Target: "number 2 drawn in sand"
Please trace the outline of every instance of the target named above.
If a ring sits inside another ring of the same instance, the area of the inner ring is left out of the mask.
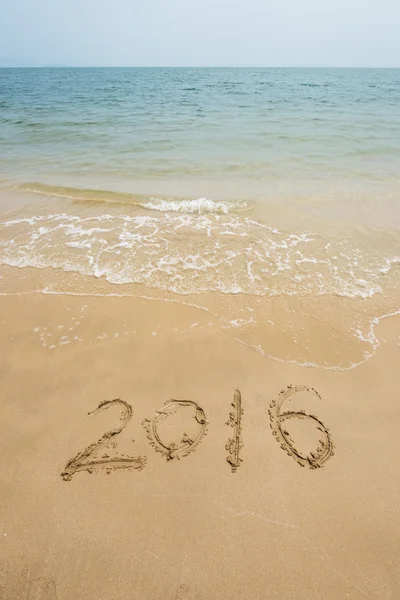
[[[196,402],[187,400],[169,400],[165,405],[163,409],[156,411],[157,413],[153,420],[145,419],[142,423],[147,433],[148,438],[155,451],[163,454],[166,458],[169,461],[175,458],[179,459],[186,456],[196,448],[207,431],[207,422],[205,412]],[[184,433],[179,444],[163,442],[158,431],[158,424],[172,414],[177,412],[182,407],[194,407],[195,413],[192,418],[199,424],[198,433],[191,437]]]
[[[234,394],[234,399],[231,405],[235,411],[230,412],[229,419],[226,424],[234,429],[233,436],[229,438],[225,448],[229,453],[226,459],[231,466],[231,472],[235,473],[242,461],[240,457],[240,451],[243,446],[242,439],[242,427],[241,422],[243,413],[240,389],[235,389]]]
[[[330,433],[321,420],[314,415],[306,414],[305,411],[288,411],[281,413],[282,404],[290,397],[298,392],[305,391],[314,395],[321,400],[321,397],[315,389],[302,385],[294,387],[290,385],[281,391],[278,399],[271,402],[269,411],[271,429],[282,449],[286,451],[288,455],[293,457],[302,467],[307,466],[312,469],[320,468],[334,455],[334,447]],[[294,419],[292,418],[304,419],[308,419],[314,422],[324,438],[319,440],[319,445],[315,452],[311,452],[305,456],[296,448],[288,432],[283,426],[285,420]]]
[[[75,473],[79,471],[87,471],[90,473],[104,468],[108,474],[115,469],[125,468],[142,470],[146,463],[146,458],[141,456],[133,457],[116,453],[112,457],[108,453],[108,449],[110,445],[115,449],[116,443],[111,443],[111,440],[120,433],[126,427],[132,416],[132,407],[126,402],[120,399],[102,401],[97,408],[87,414],[91,415],[115,405],[121,405],[122,411],[120,418],[121,425],[117,428],[104,433],[100,439],[87,447],[84,451],[79,453],[67,463],[64,470],[61,475],[65,481],[70,481]],[[103,453],[99,456],[101,450]]]

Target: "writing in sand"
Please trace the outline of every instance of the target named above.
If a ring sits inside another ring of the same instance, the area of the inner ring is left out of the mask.
[[[282,449],[301,466],[313,469],[321,468],[334,455],[334,448],[330,432],[323,422],[317,417],[302,410],[290,410],[282,411],[283,404],[299,392],[305,392],[321,400],[319,393],[313,388],[301,385],[295,386],[289,385],[281,391],[277,399],[272,401],[268,411],[272,433]],[[169,461],[185,457],[195,450],[207,433],[209,423],[204,410],[197,402],[190,400],[179,400],[171,399],[161,408],[152,419],[146,418],[142,423],[152,448],[163,455]],[[106,432],[96,441],[68,461],[61,475],[65,481],[70,481],[75,473],[82,471],[92,472],[104,470],[109,474],[114,469],[134,469],[140,471],[146,466],[147,460],[146,456],[131,456],[118,452],[116,438],[128,425],[131,420],[133,412],[131,405],[120,398],[101,402],[97,408],[88,415],[93,415],[112,406],[119,406],[121,410],[118,426]],[[242,398],[240,390],[235,389],[227,424],[233,431],[225,446],[228,453],[226,459],[233,474],[242,463],[241,452],[243,447],[242,422],[244,411],[242,407]],[[307,453],[298,449],[294,440],[288,429],[289,422],[295,419],[306,420],[316,428],[320,437],[317,448]],[[184,411],[187,424],[182,434],[175,440],[163,438],[159,426],[173,415]]]

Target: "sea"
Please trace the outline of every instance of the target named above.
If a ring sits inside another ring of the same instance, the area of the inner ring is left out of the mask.
[[[192,305],[217,317],[221,329],[236,341],[269,358],[326,369],[351,369],[371,358],[381,342],[375,330],[381,319],[400,312],[400,69],[122,68],[0,68],[0,285],[2,294],[38,293],[137,296]]]

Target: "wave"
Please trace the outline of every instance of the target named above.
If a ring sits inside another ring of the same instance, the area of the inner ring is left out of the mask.
[[[139,204],[144,208],[165,212],[179,212],[192,214],[196,213],[200,214],[205,213],[221,213],[226,214],[247,208],[247,202],[217,202],[204,197],[202,198],[187,200],[165,200],[156,198],[152,198],[150,201]]]
[[[136,295],[166,299],[201,308],[214,315],[223,331],[230,331],[235,340],[264,356],[285,362],[329,369],[353,368],[371,358],[379,344],[373,328],[380,321],[370,321],[378,315],[397,315],[400,256],[378,250],[380,245],[350,238],[322,237],[310,232],[297,233],[273,229],[265,224],[238,214],[197,214],[198,204],[190,205],[191,213],[179,213],[179,205],[167,212],[154,200],[158,208],[136,214],[113,214],[107,211],[91,216],[61,212],[13,217],[0,222],[0,261],[7,279],[8,267],[46,269],[55,269],[51,274],[34,275],[34,283],[43,280],[43,293],[66,293],[87,292],[91,295]],[[273,341],[279,338],[278,331],[289,343],[283,355],[282,348]],[[3,288],[15,289],[12,276]],[[339,361],[338,343],[347,358]],[[283,301],[277,305],[277,297],[284,297]],[[80,281],[80,275],[92,278]],[[319,326],[322,335],[314,333]]]
[[[239,215],[193,214],[193,204],[190,213],[180,214],[165,212],[129,215],[103,214],[84,218],[76,214],[60,213],[19,218],[2,222],[2,239],[0,243],[0,264],[19,267],[56,268],[105,279],[112,284],[140,284],[180,294],[195,294],[213,291],[226,294],[248,294],[260,296],[295,296],[332,294],[352,298],[366,298],[383,293],[383,289],[396,274],[400,256],[386,256],[371,247],[361,249],[350,239],[324,239],[314,234],[279,231],[261,223]]]
[[[18,185],[15,189],[22,191],[53,197],[68,199],[76,202],[99,203],[105,203],[134,206],[148,210],[166,212],[176,212],[192,214],[196,213],[201,214],[209,213],[226,214],[233,212],[243,211],[248,208],[248,204],[243,201],[215,201],[206,197],[196,198],[175,198],[157,197],[121,192],[102,190],[56,186],[33,182]]]

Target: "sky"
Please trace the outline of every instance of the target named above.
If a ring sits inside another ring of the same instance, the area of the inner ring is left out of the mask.
[[[57,64],[75,66],[255,66],[400,67],[400,0],[0,0],[0,65],[38,65]]]

